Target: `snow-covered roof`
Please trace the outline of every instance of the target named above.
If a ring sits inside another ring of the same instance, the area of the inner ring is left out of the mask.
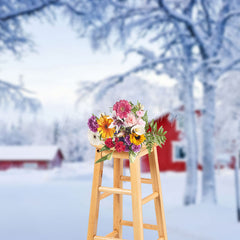
[[[54,158],[56,154],[59,149],[59,147],[54,145],[42,146],[37,146],[33,145],[35,146],[0,146],[0,161],[4,160],[8,161],[13,160],[19,161],[26,160],[39,160],[52,161]]]

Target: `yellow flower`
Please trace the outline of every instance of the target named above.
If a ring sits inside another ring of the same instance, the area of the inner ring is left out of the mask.
[[[115,128],[109,128],[109,127],[113,121],[114,120],[110,118],[109,119],[107,115],[103,116],[103,115],[97,120],[98,126],[99,124],[98,131],[101,135],[101,137],[105,139],[106,138],[112,138],[115,131]]]
[[[135,134],[137,133],[134,133],[130,134],[130,142],[136,145],[139,145],[145,141],[145,139],[146,139],[144,134],[140,135]]]

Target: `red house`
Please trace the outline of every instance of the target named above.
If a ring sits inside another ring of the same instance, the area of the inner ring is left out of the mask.
[[[182,108],[179,108],[178,111],[179,113],[177,118],[173,117],[171,113],[167,113],[161,116],[154,121],[157,122],[158,128],[161,126],[167,131],[166,135],[167,139],[166,143],[164,144],[162,148],[158,147],[157,148],[159,164],[160,171],[175,171],[180,172],[186,170],[186,154],[184,136],[184,120],[181,116]],[[150,170],[149,166],[148,155],[141,158],[141,172],[149,172]],[[195,114],[198,119],[201,115],[201,111],[196,109]],[[129,167],[129,161],[125,161],[125,166]],[[199,164],[198,168],[201,169],[201,165]]]
[[[182,140],[183,124],[183,122],[181,118],[175,119],[172,121],[170,121],[170,113],[167,113],[155,120],[155,122],[157,122],[158,127],[163,126],[164,128],[167,132],[166,136],[167,140],[165,144],[162,148],[158,147],[157,148],[158,155],[159,161],[159,167],[161,171],[170,171],[168,170],[177,171],[185,171],[186,169],[186,164],[185,160],[186,154],[184,144]],[[148,155],[145,156],[141,158],[141,168],[142,172],[149,172],[149,166]]]
[[[61,150],[56,146],[0,146],[0,170],[6,170],[10,168],[21,168],[42,169],[50,169],[54,167],[61,166],[64,157]]]

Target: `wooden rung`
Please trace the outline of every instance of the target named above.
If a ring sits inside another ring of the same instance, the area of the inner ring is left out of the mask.
[[[94,240],[125,240],[123,239],[117,238],[107,237],[96,236],[95,235]]]
[[[165,238],[161,237],[157,240],[165,240],[163,239]]]
[[[152,200],[159,196],[158,192],[155,192],[142,199],[142,205],[143,205]]]
[[[152,179],[145,178],[141,178],[141,183],[150,184],[152,184]],[[121,176],[120,179],[122,181],[126,181],[130,182],[131,180],[132,179],[128,176]]]
[[[112,193],[106,192],[102,193],[100,196],[100,200],[101,200],[111,195],[112,195]]]
[[[102,187],[99,187],[99,191],[102,192],[107,192],[113,194],[122,194],[131,195],[131,190],[127,189],[118,188],[104,187],[100,186]]]
[[[157,225],[147,224],[143,224],[143,228],[151,230],[154,230],[158,231],[158,226]],[[121,225],[133,227],[133,222],[131,221],[121,220]]]
[[[118,233],[118,232],[114,230],[115,231],[113,231],[110,233],[104,236],[107,237],[116,237]]]

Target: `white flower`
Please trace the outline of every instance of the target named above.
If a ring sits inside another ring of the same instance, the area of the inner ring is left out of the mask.
[[[135,132],[137,135],[141,135],[145,134],[145,127],[141,125],[134,125],[136,126],[132,127],[131,132]]]
[[[90,130],[88,130],[88,138],[89,142],[93,145],[101,145],[103,143],[100,139],[100,135],[99,132],[93,132]]]

